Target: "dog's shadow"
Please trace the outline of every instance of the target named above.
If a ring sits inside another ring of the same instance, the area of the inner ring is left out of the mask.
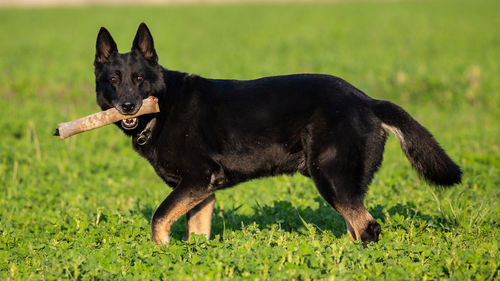
[[[225,210],[215,209],[213,223],[213,235],[223,235],[224,232],[244,229],[247,226],[255,222],[255,226],[261,230],[270,229],[273,225],[277,225],[282,231],[291,232],[295,232],[305,230],[312,225],[312,226],[321,230],[327,230],[331,231],[335,237],[340,237],[346,231],[344,219],[330,206],[322,199],[322,198],[318,197],[314,200],[320,205],[316,208],[311,208],[310,206],[297,208],[288,201],[277,200],[270,205],[261,206],[258,204],[252,207],[253,214],[249,215],[239,213],[237,210]]]
[[[251,225],[255,222],[255,226],[260,230],[270,229],[274,225],[278,225],[282,231],[291,232],[307,231],[308,227],[312,226],[322,231],[330,231],[336,239],[347,233],[344,218],[339,214],[327,203],[320,196],[313,200],[318,204],[318,208],[304,207],[297,208],[288,201],[277,200],[270,205],[261,206],[258,204],[252,207],[253,214],[249,215],[238,212],[240,206],[230,209],[220,209],[215,206],[212,222],[212,237],[216,235],[223,236],[225,232],[245,229],[246,226]],[[415,210],[415,205],[411,203],[403,205],[399,203],[387,209],[386,206],[377,205],[368,209],[375,219],[380,219],[381,222],[386,223],[388,217],[398,214],[406,218],[420,220],[426,223],[448,227],[454,224],[442,217],[431,216]],[[182,240],[186,239],[186,218],[184,216],[172,225],[170,235],[173,239]],[[140,211],[144,217],[149,221],[155,209],[153,206],[143,206]]]

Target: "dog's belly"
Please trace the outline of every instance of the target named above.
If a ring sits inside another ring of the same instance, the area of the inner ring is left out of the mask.
[[[237,151],[229,153],[214,155],[214,160],[220,164],[224,170],[224,172],[229,181],[234,184],[255,178],[271,176],[282,174],[291,174],[299,171],[305,173],[305,159],[303,151],[291,152],[286,150],[283,146],[274,144],[264,147],[247,151]]]

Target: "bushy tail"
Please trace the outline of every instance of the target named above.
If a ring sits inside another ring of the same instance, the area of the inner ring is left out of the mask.
[[[375,115],[383,122],[382,125],[385,130],[390,130],[399,138],[402,149],[413,167],[426,179],[430,182],[438,185],[447,186],[453,185],[461,182],[462,171],[458,165],[454,163],[433,137],[430,132],[421,125],[400,107],[390,102],[377,100],[373,102],[372,109]]]

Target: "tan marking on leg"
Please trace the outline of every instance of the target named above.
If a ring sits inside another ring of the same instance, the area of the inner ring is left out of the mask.
[[[212,219],[212,215],[215,202],[215,195],[213,194],[202,202],[196,206],[187,213],[187,239],[190,240],[192,233],[205,235],[208,241],[210,237]]]
[[[192,190],[179,186],[174,189],[161,204],[155,212],[152,219],[151,224],[152,233],[151,240],[160,245],[164,245],[169,243],[169,233],[171,226],[178,218],[187,213],[187,212],[213,194],[214,193],[198,193],[194,197]]]
[[[361,237],[361,235],[365,230],[370,222],[375,220],[372,216],[366,209],[363,205],[361,205],[355,208],[340,208],[337,206],[339,213],[345,218],[346,222],[347,229],[349,233],[354,240],[359,240]]]
[[[196,201],[192,201],[179,204],[172,208],[170,208],[169,212],[163,218],[156,220],[152,226],[152,235],[151,240],[157,244],[161,245],[165,245],[169,243],[170,239],[169,238],[169,232],[172,224],[179,218],[190,210],[190,206],[192,208],[202,201],[200,200]]]
[[[356,237],[356,236],[355,232],[353,228],[350,224],[347,219],[345,221],[348,234],[351,236],[352,240],[357,240]]]

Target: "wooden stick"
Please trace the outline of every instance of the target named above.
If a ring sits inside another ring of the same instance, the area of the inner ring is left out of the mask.
[[[123,115],[113,108],[71,121],[59,124],[54,135],[59,137],[61,140],[76,134],[94,129],[126,119],[134,118],[146,114],[156,113],[160,111],[157,98],[151,96],[143,100],[143,103],[139,111],[134,115]]]

